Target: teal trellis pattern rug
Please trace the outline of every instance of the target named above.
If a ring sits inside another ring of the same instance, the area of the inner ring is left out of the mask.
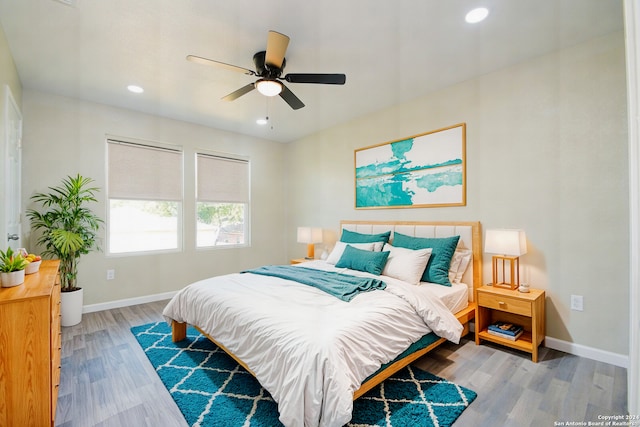
[[[223,351],[192,327],[187,328],[187,339],[177,343],[171,342],[171,329],[164,321],[130,328],[132,332],[183,414],[188,424],[192,426],[214,426],[237,427],[245,426],[274,427],[283,425],[278,420],[277,405],[257,380]],[[353,415],[350,426],[367,427],[371,426],[392,427],[450,426],[477,396],[475,392],[418,369],[409,367],[402,370],[354,402]]]

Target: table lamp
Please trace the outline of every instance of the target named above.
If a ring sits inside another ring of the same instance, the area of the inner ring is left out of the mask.
[[[524,230],[510,229],[491,229],[486,231],[484,252],[494,254],[492,260],[493,286],[515,289],[519,287],[519,257],[527,253],[526,240],[526,236]],[[509,264],[509,280],[507,283],[506,270],[506,264]],[[501,266],[501,276],[499,266]]]
[[[297,242],[307,244],[307,255],[304,259],[314,259],[315,257],[314,251],[316,243],[321,243],[323,238],[322,228],[306,227],[298,227],[297,232]]]

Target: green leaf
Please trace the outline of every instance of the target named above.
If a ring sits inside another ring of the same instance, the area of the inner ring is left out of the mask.
[[[63,255],[70,255],[80,250],[84,245],[84,241],[81,235],[69,230],[61,229],[54,230],[51,230],[51,240],[54,247]]]

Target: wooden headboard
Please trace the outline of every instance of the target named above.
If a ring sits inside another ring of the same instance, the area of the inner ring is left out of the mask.
[[[369,234],[391,231],[391,244],[393,237],[393,233],[397,232],[414,237],[447,237],[460,235],[458,248],[472,249],[473,259],[461,280],[469,286],[469,301],[474,301],[476,288],[482,286],[482,232],[480,222],[446,222],[442,221],[436,222],[414,221],[368,221],[360,220],[354,221],[342,220],[340,230],[346,229],[350,231]]]

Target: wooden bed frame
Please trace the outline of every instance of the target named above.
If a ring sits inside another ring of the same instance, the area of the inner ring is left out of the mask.
[[[480,222],[450,222],[396,221],[341,221],[341,228],[368,234],[390,231],[417,237],[447,237],[457,235],[461,236],[458,246],[473,250],[472,261],[461,281],[469,285],[469,303],[467,307],[457,312],[456,316],[463,326],[462,337],[469,333],[469,323],[475,316],[476,306],[475,297],[476,289],[482,285],[482,234]],[[445,342],[446,338],[440,338],[431,344],[396,361],[363,382],[360,388],[354,392],[353,399],[355,400],[400,370],[426,354]],[[172,321],[172,338],[173,342],[181,341],[186,338],[187,323]],[[248,366],[225,347],[199,328],[197,325],[193,325],[196,329],[224,351],[255,377],[255,375]]]

